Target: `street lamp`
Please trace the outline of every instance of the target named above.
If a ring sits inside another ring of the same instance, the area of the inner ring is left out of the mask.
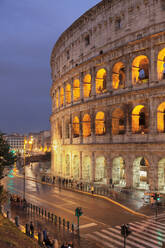
[[[24,184],[23,197],[24,201],[25,199],[25,192],[26,184],[25,173],[26,159],[26,144],[30,144],[32,147],[33,142],[33,138],[31,135],[31,139],[28,141],[25,136],[24,141]]]

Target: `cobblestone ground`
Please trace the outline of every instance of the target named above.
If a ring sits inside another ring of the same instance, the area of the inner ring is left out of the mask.
[[[97,244],[88,240],[81,236],[81,232],[79,236],[76,232],[72,233],[74,232],[69,231],[61,225],[52,223],[51,221],[44,217],[42,217],[35,213],[30,211],[23,210],[22,207],[18,207],[16,204],[16,206],[12,206],[10,209],[11,217],[13,219],[17,216],[19,216],[19,221],[21,225],[25,226],[28,222],[29,225],[31,220],[32,221],[34,226],[35,234],[36,235],[40,232],[46,229],[49,237],[51,240],[56,239],[59,241],[59,248],[60,248],[63,242],[68,242],[72,241],[74,245],[74,248],[97,248],[101,247]]]

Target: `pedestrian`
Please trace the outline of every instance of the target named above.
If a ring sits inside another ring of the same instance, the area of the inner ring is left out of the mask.
[[[34,227],[32,221],[30,223],[30,235],[33,239],[34,237]]]
[[[151,207],[153,207],[153,206],[155,202],[154,197],[152,195],[150,198]]]
[[[47,230],[43,230],[43,239],[44,243],[47,238]]]
[[[94,193],[94,186],[92,184],[91,189],[92,196]]]

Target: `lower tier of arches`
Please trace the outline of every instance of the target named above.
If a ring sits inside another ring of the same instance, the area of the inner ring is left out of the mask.
[[[79,181],[98,184],[102,184],[106,185],[111,184],[121,187],[149,190],[165,190],[165,144],[101,144],[79,145],[63,145],[58,144],[54,150],[52,149],[52,153],[51,170],[53,175],[65,178],[70,178]]]

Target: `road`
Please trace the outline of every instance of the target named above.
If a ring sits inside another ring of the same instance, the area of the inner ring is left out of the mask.
[[[72,223],[77,223],[77,220],[75,216],[75,210],[78,206],[82,208],[83,214],[80,218],[80,225],[81,233],[85,234],[90,230],[99,230],[102,228],[106,228],[111,227],[125,223],[133,222],[138,221],[143,219],[130,213],[118,206],[108,201],[79,193],[73,192],[68,190],[60,189],[57,187],[38,183],[30,180],[26,180],[26,197],[27,201],[36,205],[36,206],[44,208],[53,213],[64,218]],[[11,174],[3,180],[5,188],[10,192],[18,194],[23,196],[23,178],[18,177]],[[32,169],[29,166],[25,174],[30,175]]]

